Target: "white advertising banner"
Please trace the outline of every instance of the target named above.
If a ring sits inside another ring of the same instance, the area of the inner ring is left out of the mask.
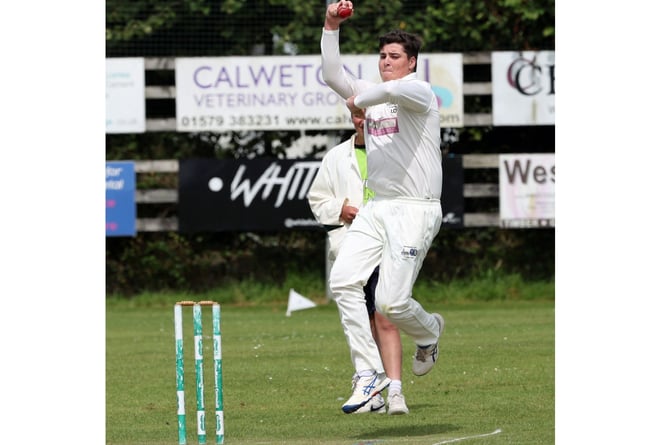
[[[555,51],[524,52],[492,52],[492,95],[493,125],[497,126],[530,125],[555,125]]]
[[[440,127],[459,128],[464,127],[463,69],[462,53],[434,53],[432,54],[419,54],[417,73],[420,78],[430,83],[439,103]],[[373,57],[378,63],[378,56]]]
[[[141,133],[146,131],[145,102],[145,83],[144,58],[106,58],[106,133]]]
[[[177,131],[184,132],[242,130],[306,130],[347,129],[352,128],[349,112],[344,101],[325,84],[322,79],[320,54],[300,56],[267,56],[188,58],[176,58],[175,63]],[[462,54],[431,54],[419,56],[418,77],[430,82],[439,100],[443,127],[462,127],[464,114],[462,84]],[[380,82],[378,71],[378,55],[342,56],[345,67],[357,77],[374,82]]]
[[[507,228],[546,228],[555,226],[555,154],[508,154],[499,156],[499,186],[500,208],[500,226]]]

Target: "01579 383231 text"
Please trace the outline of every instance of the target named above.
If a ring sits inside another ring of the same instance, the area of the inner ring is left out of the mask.
[[[230,128],[231,127],[243,128],[274,127],[281,125],[283,119],[283,124],[290,127],[305,125],[319,126],[319,124],[334,125],[351,125],[350,116],[346,115],[334,115],[323,118],[318,116],[305,117],[285,116],[262,114],[249,114],[245,115],[236,115],[228,116],[218,115],[182,116],[180,119],[182,128],[199,129],[208,129],[224,127]]]
[[[256,115],[250,115],[228,116],[216,115],[186,116],[181,117],[181,123],[183,127],[187,127],[195,129],[202,129],[225,126],[230,127],[267,126],[279,125],[279,115],[258,114]]]

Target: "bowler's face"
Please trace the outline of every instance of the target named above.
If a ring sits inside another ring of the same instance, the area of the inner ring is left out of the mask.
[[[363,131],[364,129],[365,118],[361,116],[358,116],[352,115],[352,122],[356,131]]]
[[[389,43],[391,44],[384,45],[379,54],[379,72],[382,79],[384,81],[399,79],[413,72],[416,62],[415,57],[409,58],[401,44],[397,43]]]

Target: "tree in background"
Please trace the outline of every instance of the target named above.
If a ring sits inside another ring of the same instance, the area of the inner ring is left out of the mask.
[[[211,0],[160,1],[156,0],[106,0],[106,27],[107,57],[127,56],[164,57],[294,54],[317,54],[325,4],[295,0],[262,0],[258,1],[230,0],[217,1]],[[345,24],[349,37],[342,44],[342,51],[348,53],[367,53],[377,51],[369,44],[374,44],[379,34],[395,27],[421,33],[425,43],[424,52],[461,52],[503,50],[552,50],[555,46],[555,0],[446,0],[414,1],[387,0],[383,2],[373,1],[355,1],[355,16]]]

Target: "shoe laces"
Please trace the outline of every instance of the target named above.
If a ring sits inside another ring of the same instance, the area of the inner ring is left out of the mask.
[[[351,389],[354,390],[358,381],[360,378],[360,377],[357,373],[357,372],[353,374],[351,383],[352,387]]]
[[[391,393],[393,394],[389,394],[388,397],[389,400],[394,399],[403,399],[403,397],[401,393]]]
[[[378,382],[378,374],[373,375],[369,377],[373,378],[369,384],[361,388],[362,392],[367,395],[373,390]],[[357,372],[353,374],[351,383],[352,387],[351,390],[355,391],[361,377]]]
[[[437,349],[437,344],[434,344],[424,348],[421,347],[417,347],[416,352],[416,357],[415,355],[416,360],[423,362],[425,362],[428,356],[431,356],[434,361],[434,356]]]

